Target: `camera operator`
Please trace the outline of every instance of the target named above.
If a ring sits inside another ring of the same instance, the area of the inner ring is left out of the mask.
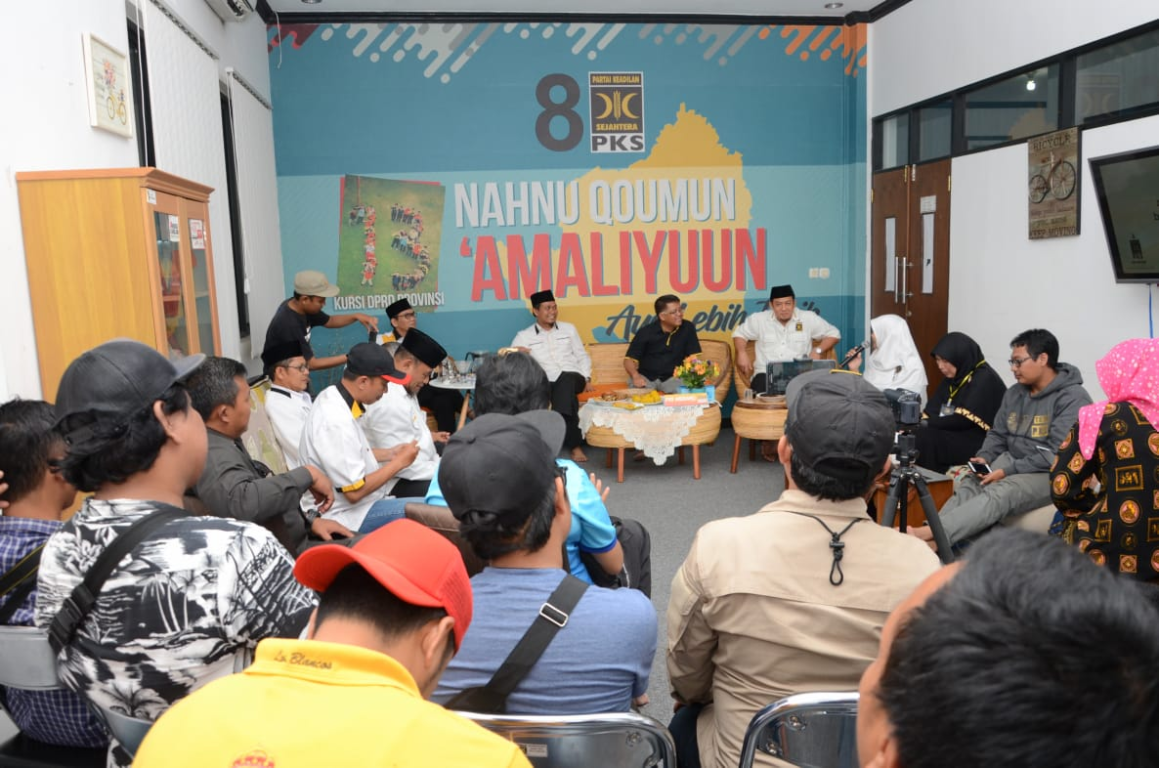
[[[975,470],[960,478],[954,493],[941,510],[940,519],[952,544],[956,544],[976,536],[1009,516],[1020,515],[1051,503],[1050,470],[1051,461],[1077,418],[1079,408],[1092,402],[1077,368],[1058,361],[1059,343],[1052,333],[1041,329],[1031,329],[1020,334],[1011,341],[1012,356],[1009,362],[1017,382],[1007,390],[990,430],[976,456],[969,459]],[[931,530],[927,526],[909,530],[936,549]]]

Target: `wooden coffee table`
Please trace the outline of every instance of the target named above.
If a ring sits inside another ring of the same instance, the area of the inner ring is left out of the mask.
[[[919,467],[920,472],[925,480],[935,506],[939,511],[952,495],[954,488],[952,479],[947,476]],[[926,521],[926,517],[919,500],[917,488],[911,485],[906,502],[907,520],[907,527],[914,527],[924,525]],[[882,517],[889,488],[887,484],[877,488],[874,493],[873,500],[879,523]],[[899,501],[899,514],[895,516],[894,527],[900,527],[900,499]]]

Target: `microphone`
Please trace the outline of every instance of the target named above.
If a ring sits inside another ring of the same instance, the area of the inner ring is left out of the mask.
[[[847,369],[850,362],[864,351],[865,348],[869,346],[869,341],[865,340],[853,348],[839,364],[836,369]]]

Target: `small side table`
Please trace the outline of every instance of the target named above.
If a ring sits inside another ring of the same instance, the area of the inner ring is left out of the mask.
[[[731,416],[731,421],[735,434],[734,447],[730,471],[734,475],[737,471],[740,447],[742,438],[750,439],[750,461],[755,459],[755,441],[760,440],[778,441],[783,434],[787,413],[787,408],[782,397],[772,401],[757,397],[756,399],[740,399],[736,401]]]
[[[462,375],[453,379],[445,378],[441,376],[430,381],[430,386],[442,389],[461,391],[464,395],[457,428],[461,429],[465,425],[472,393],[475,387],[475,377],[473,373]]]

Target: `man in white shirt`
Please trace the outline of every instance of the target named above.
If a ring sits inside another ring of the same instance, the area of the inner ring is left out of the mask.
[[[564,418],[566,426],[564,447],[570,449],[570,458],[578,463],[588,460],[582,449],[583,437],[578,424],[578,394],[590,389],[591,361],[574,325],[558,321],[558,307],[551,289],[531,294],[530,299],[536,322],[516,335],[511,345],[531,355],[544,369],[552,386],[552,409]]]
[[[414,441],[418,446],[418,454],[413,463],[399,471],[393,493],[400,497],[425,496],[438,468],[439,456],[435,446],[436,441],[444,443],[451,437],[446,431],[432,434],[418,400],[418,392],[429,382],[431,372],[446,356],[446,350],[432,338],[418,329],[411,329],[404,337],[394,355],[394,363],[397,370],[409,376],[409,384],[388,383],[386,393],[359,421],[372,448],[391,448]]]
[[[265,350],[262,355],[265,372],[271,383],[265,402],[265,410],[274,432],[275,438],[283,453],[288,470],[292,470],[303,465],[298,450],[303,427],[313,402],[308,390],[310,378],[309,367],[298,346],[292,343],[282,343]]]
[[[763,392],[767,389],[766,367],[768,363],[808,358],[819,359],[840,340],[841,332],[814,312],[796,308],[793,287],[787,284],[773,287],[770,292],[770,309],[749,315],[733,333],[737,369],[751,378],[750,388],[755,392]],[[755,340],[755,367],[747,352],[748,340]]]
[[[391,355],[379,345],[367,342],[353,346],[349,353],[343,379],[318,394],[304,425],[299,450],[302,461],[320,468],[331,480],[335,488],[334,503],[324,516],[338,521],[354,532],[366,533],[404,515],[404,503],[423,499],[395,498],[390,495],[400,470],[410,465],[418,455],[418,442],[407,443],[390,449],[372,449],[357,421],[366,412],[366,407],[381,399],[389,382],[407,384],[410,378],[395,369]]]
[[[451,434],[456,428],[458,416],[463,406],[463,395],[452,389],[441,389],[428,384],[420,389],[417,395],[419,406],[430,410],[436,420],[439,430]],[[387,306],[385,311],[392,327],[392,333],[379,335],[379,343],[401,342],[411,330],[417,328],[417,314],[409,300],[404,297]],[[432,368],[438,367],[436,363]]]

